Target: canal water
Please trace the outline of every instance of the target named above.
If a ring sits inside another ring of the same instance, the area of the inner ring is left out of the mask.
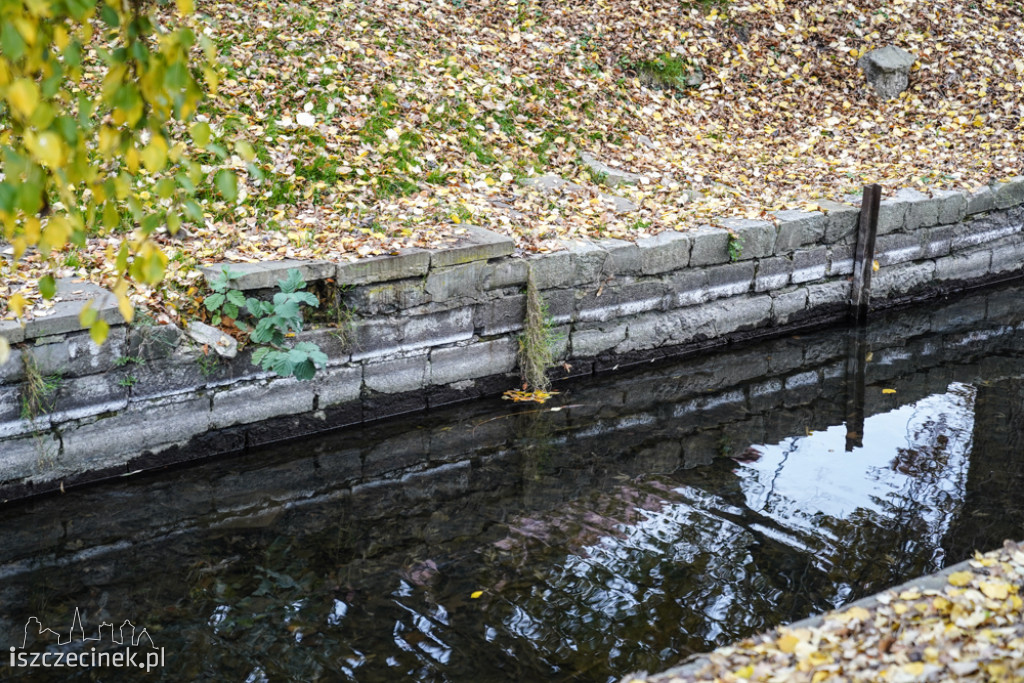
[[[159,648],[164,659],[146,679],[182,681],[613,681],[632,671],[661,669],[690,654],[837,606],[1023,536],[1024,288],[1011,286],[879,316],[865,331],[836,330],[798,335],[570,383],[547,406],[513,405],[496,398],[255,451],[237,457],[0,507],[0,654],[103,651],[122,626],[146,633],[136,648],[143,654]],[[28,669],[3,662],[0,679],[136,680],[136,672],[105,668]]]

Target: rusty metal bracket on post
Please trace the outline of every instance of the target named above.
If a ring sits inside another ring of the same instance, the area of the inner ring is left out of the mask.
[[[870,299],[870,285],[873,266],[881,195],[881,187],[876,184],[864,186],[854,259],[854,267],[849,310],[849,319],[860,326],[866,323]]]

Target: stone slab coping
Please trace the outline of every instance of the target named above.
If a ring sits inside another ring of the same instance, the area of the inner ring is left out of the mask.
[[[408,249],[395,254],[336,263],[322,260],[308,261],[290,259],[250,263],[236,262],[204,265],[200,268],[208,282],[220,276],[225,267],[235,276],[231,278],[232,287],[242,290],[273,289],[277,287],[279,281],[285,279],[289,270],[296,268],[307,282],[334,278],[341,285],[365,284],[424,276],[431,269],[508,256],[514,251],[514,240],[477,226],[464,225],[456,233],[457,240],[454,245],[440,250]]]
[[[972,557],[931,574],[915,578],[870,596],[865,597],[833,610],[780,626],[788,631],[803,629],[813,629],[821,627],[829,615],[842,613],[857,607],[861,607],[869,610],[881,604],[880,596],[895,596],[905,591],[916,589],[920,591],[940,590],[947,586],[949,578],[952,574],[971,569],[971,563],[976,560]],[[673,679],[697,675],[709,662],[710,653],[702,653],[689,656],[682,664],[656,674],[637,673],[628,675],[621,679],[620,683],[664,683]]]
[[[74,278],[62,278],[57,280],[53,307],[36,311],[32,319],[23,324],[17,321],[4,320],[0,322],[0,334],[10,343],[18,343],[34,339],[70,333],[87,329],[79,322],[79,315],[87,303],[91,302],[92,308],[97,311],[99,318],[111,325],[122,324],[124,320],[120,313],[115,296],[100,286]]]

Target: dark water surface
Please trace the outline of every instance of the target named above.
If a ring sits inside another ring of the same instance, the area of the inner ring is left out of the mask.
[[[21,646],[29,617],[67,635],[78,607],[88,637],[104,622],[144,628],[165,654],[165,665],[147,679],[233,681],[610,681],[636,669],[661,669],[686,655],[837,606],[1023,535],[1024,289],[1016,285],[882,316],[862,335],[843,330],[790,337],[574,383],[547,406],[514,406],[496,399],[261,450],[224,461],[143,477],[0,508],[0,655]],[[3,662],[0,679],[135,680],[141,675],[111,668],[28,671]],[[83,651],[93,645],[74,643],[49,649]]]

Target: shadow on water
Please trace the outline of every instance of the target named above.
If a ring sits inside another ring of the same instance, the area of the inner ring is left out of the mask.
[[[169,680],[236,680],[609,681],[636,669],[659,669],[689,654],[834,607],[1023,535],[1021,443],[1024,423],[1024,316],[1019,285],[883,316],[863,332],[835,331],[796,336],[567,386],[555,405],[524,408],[494,400],[325,435],[214,463],[37,500],[0,510],[0,643],[20,648],[29,617],[66,634],[79,607],[87,637],[103,623],[143,626],[167,657],[157,675]],[[63,680],[121,680],[116,669],[57,669]],[[90,642],[57,645],[38,639],[27,650],[87,650]],[[4,678],[41,673],[4,664]]]

